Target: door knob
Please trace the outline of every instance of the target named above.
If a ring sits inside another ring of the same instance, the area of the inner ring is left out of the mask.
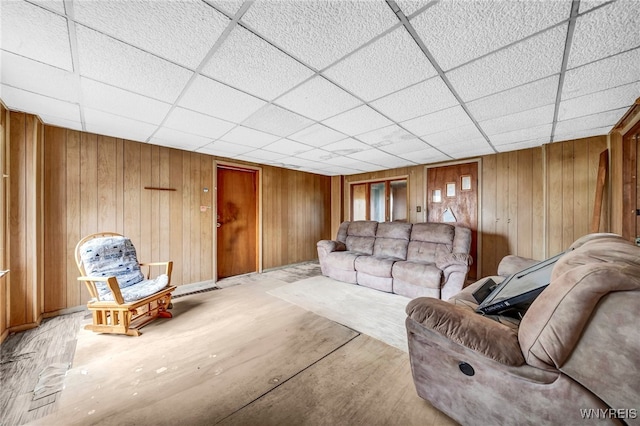
[[[217,221],[216,226],[217,228],[221,227],[222,224],[218,222]]]

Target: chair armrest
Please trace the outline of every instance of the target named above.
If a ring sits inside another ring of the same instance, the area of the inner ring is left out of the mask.
[[[456,305],[434,298],[421,297],[413,300],[406,306],[406,312],[410,319],[419,324],[421,328],[433,331],[452,341],[476,352],[488,358],[509,366],[519,366],[525,363],[518,339],[517,331],[507,326],[480,315],[468,308]]]
[[[114,300],[119,304],[124,304],[124,299],[121,293],[119,285],[115,277],[102,277],[82,276],[77,278],[79,282],[80,281],[84,281],[87,285],[91,294],[95,299],[99,300],[99,295],[95,286],[96,285],[92,283],[96,281],[102,282],[106,282],[109,288],[114,296]]]
[[[141,263],[139,264],[141,267],[146,266],[148,267],[147,276],[146,274],[146,279],[149,279],[150,277],[151,266],[165,266],[165,274],[168,276],[169,280],[167,285],[170,285],[171,281],[171,275],[172,271],[173,261],[167,261],[165,262],[157,262]]]
[[[507,255],[499,262],[497,273],[501,276],[506,277],[522,270],[535,264],[539,262],[538,260],[528,258],[520,256],[514,255]]]

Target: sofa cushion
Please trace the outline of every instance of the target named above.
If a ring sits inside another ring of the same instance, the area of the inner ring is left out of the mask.
[[[390,223],[380,223],[378,226],[373,251],[373,255],[377,257],[391,257],[397,259],[406,260],[407,248],[409,240],[411,228],[411,224],[394,222]]]
[[[435,263],[437,258],[444,255],[452,252],[455,233],[455,227],[449,224],[435,223],[421,223],[413,225],[411,235],[411,241],[409,242],[406,259],[412,261],[417,261],[431,263]]]
[[[94,238],[84,243],[80,249],[80,256],[87,276],[108,277],[116,277],[118,284],[121,289],[134,285],[144,280],[144,276],[141,271],[137,258],[135,248],[129,238],[121,236],[109,236],[107,237]],[[106,283],[102,282],[95,282],[99,295],[108,294],[112,294]]]
[[[331,265],[332,268],[342,270],[351,271],[355,271],[355,262],[358,257],[363,256],[359,253],[348,251],[338,251],[329,253],[326,258],[326,262]]]
[[[410,283],[421,286],[439,289],[441,283],[442,271],[433,264],[419,262],[405,261],[398,261],[394,263],[392,270],[392,275],[394,279],[398,279]]]
[[[390,257],[366,256],[359,256],[355,262],[355,267],[356,271],[379,277],[391,278],[392,269],[393,265],[398,259]]]
[[[347,236],[345,241],[347,250],[350,251],[369,255],[373,254],[373,247],[374,247],[376,231],[378,223],[373,221],[354,221],[349,224],[347,232]]]

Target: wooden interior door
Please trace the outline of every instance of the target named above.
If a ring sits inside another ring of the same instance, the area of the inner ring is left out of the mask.
[[[218,279],[257,271],[258,267],[257,255],[258,251],[257,243],[258,235],[257,172],[253,170],[220,166],[217,169],[217,275]]]
[[[465,163],[447,166],[427,168],[427,222],[446,222],[471,228],[472,234],[472,240],[470,253],[474,261],[469,271],[468,279],[477,279],[477,228],[478,220],[477,216],[478,208],[478,162]]]

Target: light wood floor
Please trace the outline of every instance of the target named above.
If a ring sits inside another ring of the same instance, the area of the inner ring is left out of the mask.
[[[87,321],[85,312],[47,320],[37,329],[10,336],[2,345],[2,389],[0,393],[1,425],[41,424],[45,425],[102,424],[190,424],[311,424],[447,425],[455,423],[417,396],[411,377],[408,355],[391,346],[268,294],[270,290],[320,273],[317,263],[307,263],[264,273],[231,278],[217,283],[223,289],[180,296],[174,300],[174,319],[156,321],[144,328],[140,337],[98,335],[81,329],[80,324]],[[73,363],[64,380],[65,389],[50,394],[51,404],[33,403],[34,387],[43,368],[66,362]]]

